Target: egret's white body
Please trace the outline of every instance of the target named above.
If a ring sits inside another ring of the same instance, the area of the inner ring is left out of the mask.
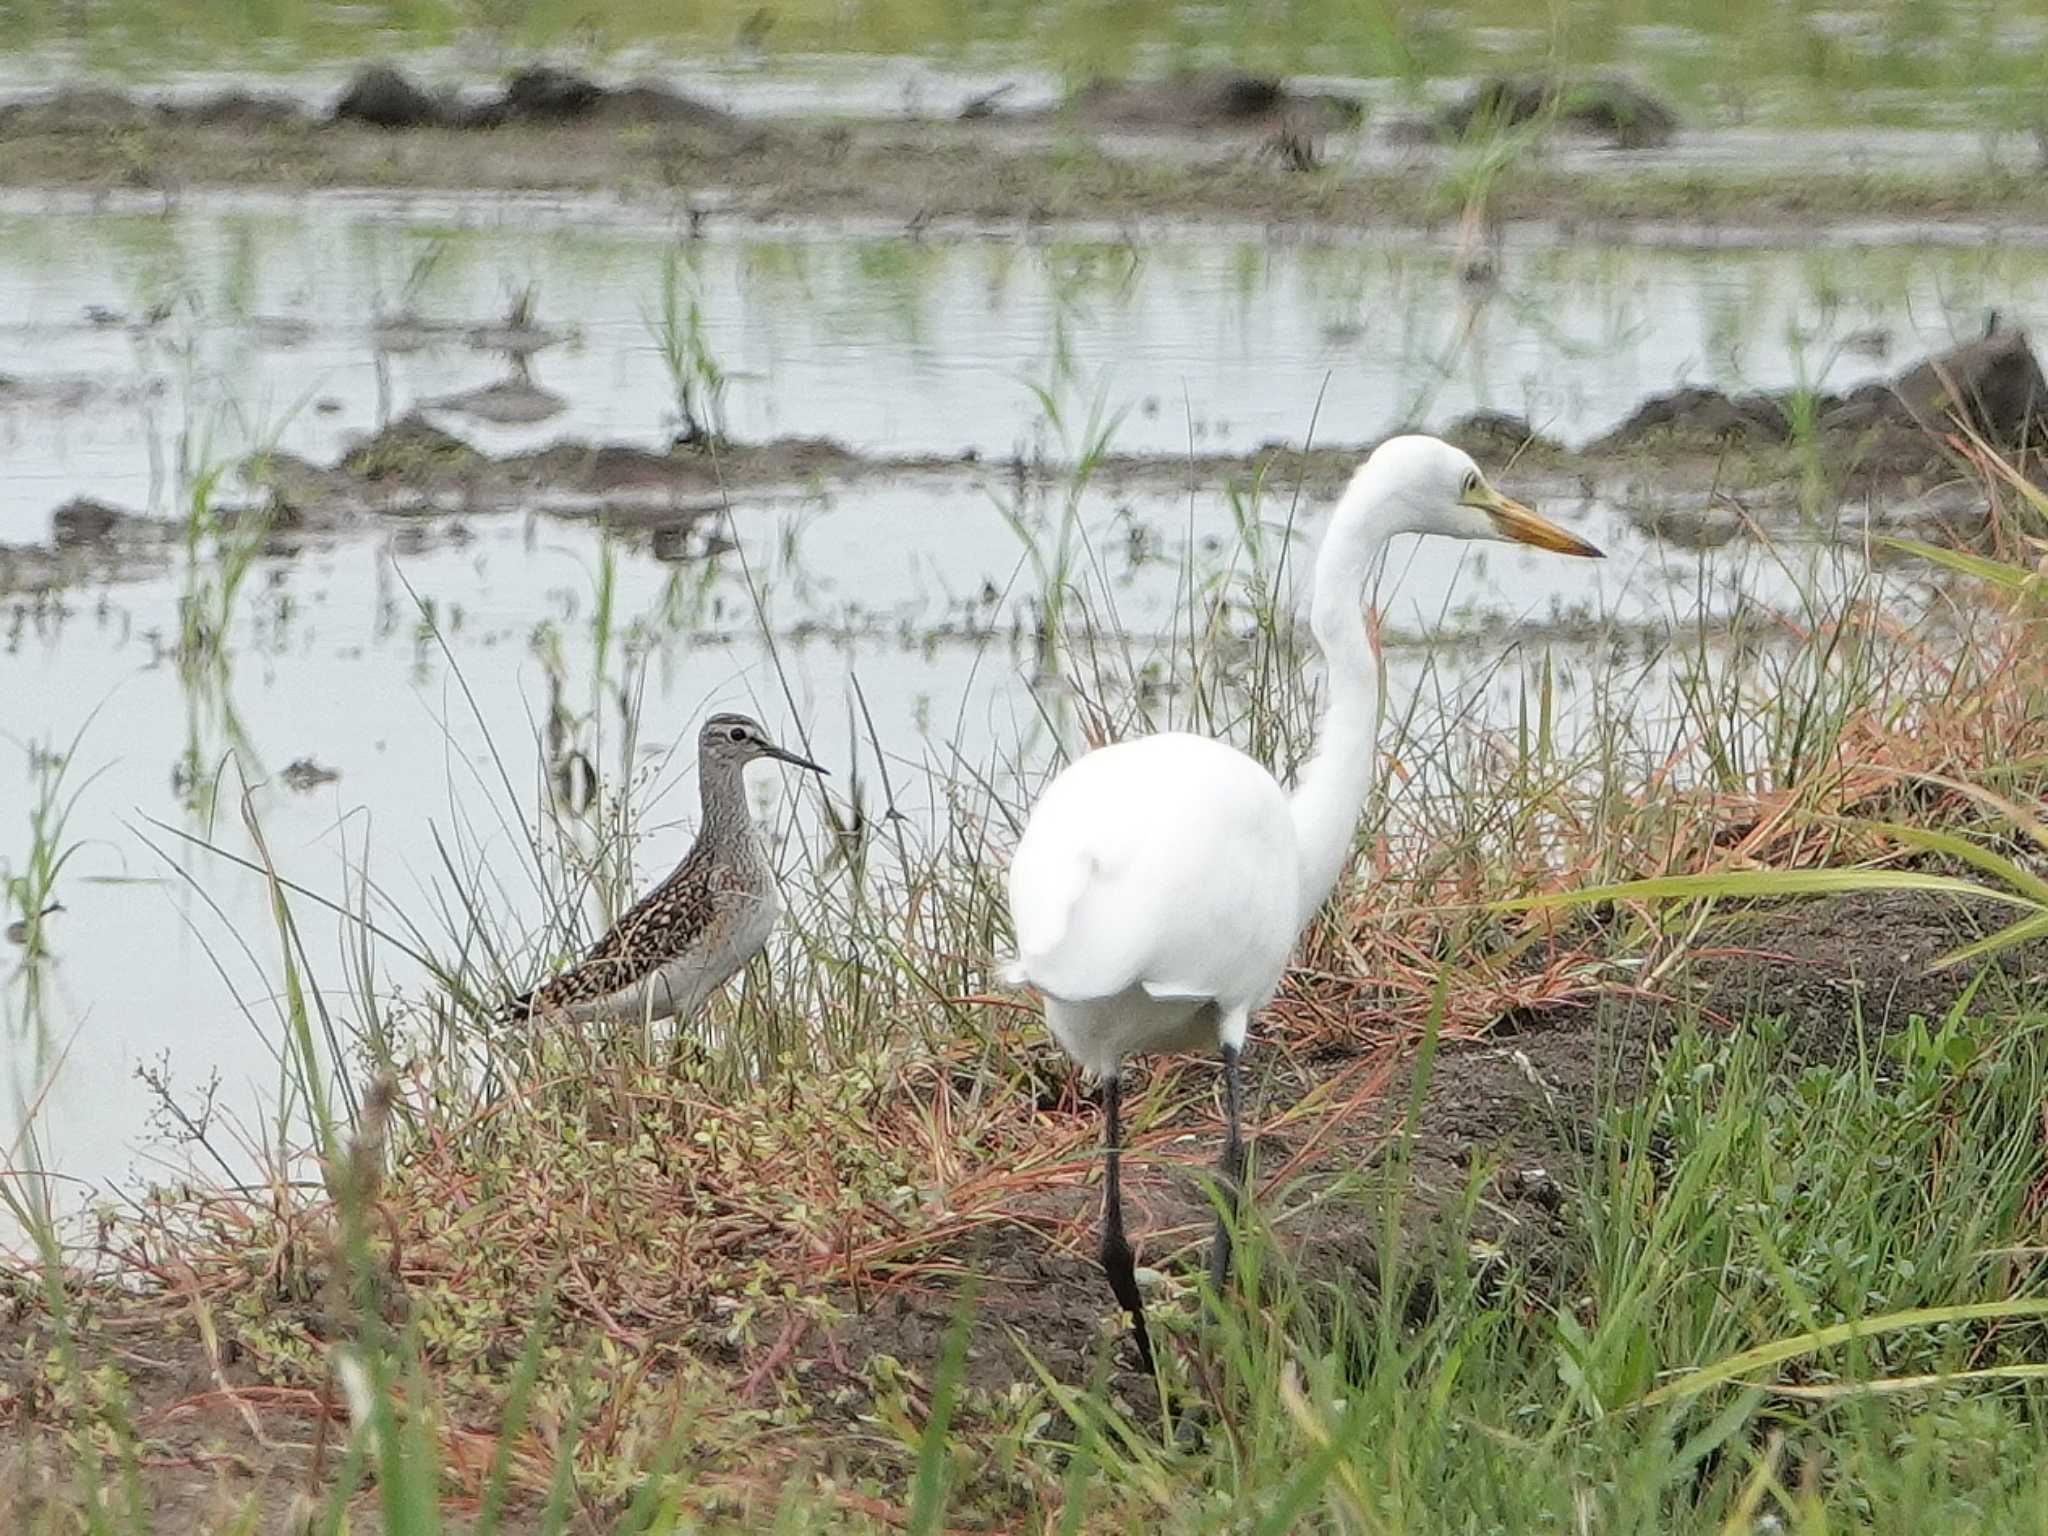
[[[1159,734],[1090,751],[1059,774],[1035,803],[1008,874],[1017,957],[1007,974],[1042,994],[1049,1033],[1078,1064],[1104,1080],[1107,1125],[1103,1262],[1148,1363],[1150,1355],[1121,1219],[1117,1177],[1118,1080],[1125,1055],[1193,1049],[1219,1049],[1225,1066],[1227,1131],[1222,1170],[1234,1183],[1238,1155],[1237,1064],[1253,1012],[1273,996],[1300,932],[1327,898],[1350,855],[1357,820],[1375,773],[1378,670],[1364,616],[1365,586],[1388,539],[1402,532],[1515,542],[1591,557],[1600,552],[1489,488],[1469,456],[1431,437],[1389,439],[1359,468],[1333,512],[1315,564],[1311,625],[1328,669],[1328,700],[1315,756],[1290,794],[1266,768],[1224,743],[1188,733]],[[1220,1287],[1229,1254],[1227,1227],[1219,1220],[1213,1276]]]
[[[1188,733],[1169,732],[1090,752],[1057,778],[1035,805],[1009,874],[1019,973],[1044,995],[1048,1030],[1071,1057],[1100,1078],[1113,1077],[1126,1054],[1242,1045],[1250,1013],[1271,998],[1298,930],[1296,907],[1301,880],[1288,798],[1268,770],[1221,742]]]

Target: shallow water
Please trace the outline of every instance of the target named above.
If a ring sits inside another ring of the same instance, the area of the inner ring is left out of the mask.
[[[264,886],[250,871],[180,840],[175,828],[254,859],[237,798],[246,779],[269,848],[286,878],[348,904],[367,861],[382,913],[427,918],[448,898],[436,838],[494,872],[510,932],[536,932],[545,913],[522,876],[523,821],[537,813],[551,652],[559,657],[570,709],[590,709],[601,536],[589,528],[507,516],[474,524],[460,537],[355,539],[261,568],[234,634],[232,671],[219,680],[185,678],[162,649],[175,628],[186,573],[65,598],[63,612],[16,613],[0,667],[16,744],[0,754],[0,806],[30,804],[37,776],[26,742],[63,751],[78,736],[67,783],[83,787],[64,837],[81,845],[61,884],[40,1050],[15,998],[8,1017],[17,1103],[31,1101],[54,1052],[71,1045],[41,1110],[42,1156],[71,1175],[105,1184],[170,1155],[150,1121],[155,1098],[137,1070],[164,1069],[188,1096],[219,1072],[221,1112],[255,1121],[277,1096],[278,978]],[[598,708],[612,737],[585,739],[610,788],[630,780],[645,839],[634,860],[644,885],[682,853],[694,823],[692,723],[716,707],[749,708],[828,765],[842,810],[856,771],[871,814],[886,770],[915,838],[936,841],[942,824],[926,766],[1002,778],[1003,765],[1046,750],[1030,688],[1031,585],[1016,537],[995,507],[968,494],[883,488],[741,518],[741,551],[707,568],[614,548],[612,681],[643,685],[641,749],[621,763],[616,711]],[[1639,721],[1668,708],[1669,670],[1650,662],[1700,611],[1764,610],[1869,580],[1855,552],[1797,545],[1781,559],[1710,560],[1646,541],[1605,508],[1551,508],[1611,548],[1605,565],[1581,565],[1516,550],[1398,550],[1384,595],[1395,708],[1427,684],[1430,704],[1469,711],[1474,725],[1515,719],[1529,666],[1558,666],[1560,730],[1584,720],[1597,680],[1642,669]],[[1230,558],[1223,509],[1093,500],[1084,519],[1101,574],[1078,601],[1147,648],[1170,635],[1182,560],[1211,575]],[[315,983],[344,1020],[361,1016],[349,988],[352,935],[328,912],[299,904]],[[756,774],[764,808],[795,832],[790,861],[821,845],[816,793],[773,772]],[[416,970],[386,946],[378,954],[379,993],[418,982]],[[297,792],[284,769],[302,759],[340,774],[334,782]],[[1400,642],[1447,624],[1466,638],[1437,655]],[[421,635],[415,598],[430,606],[449,649]],[[25,856],[19,810],[3,826],[11,858]],[[766,628],[751,610],[746,570],[765,592]],[[1593,639],[1520,637],[1559,624]],[[620,662],[626,643],[646,648],[642,669]]]
[[[515,364],[492,344],[516,295],[532,293],[536,323],[563,339],[526,359],[531,383],[561,398],[557,415],[512,427],[429,407],[434,420],[492,452],[572,438],[661,444],[676,425],[675,391],[657,339],[671,278],[679,324],[694,323],[724,383],[725,424],[743,439],[823,434],[876,454],[1078,455],[1096,407],[1121,451],[1240,451],[1269,440],[1366,441],[1400,425],[1441,426],[1477,407],[1510,411],[1571,442],[1605,431],[1649,394],[1689,382],[1734,387],[1847,386],[1981,330],[1992,307],[2018,324],[2048,318],[2048,242],[1871,244],[1813,252],[1779,243],[1565,242],[1512,234],[1500,248],[1498,285],[1461,284],[1445,240],[1412,236],[1288,243],[1202,231],[1120,240],[927,238],[802,228],[766,233],[710,222],[706,239],[678,240],[684,225],[612,203],[535,197],[185,198],[159,212],[91,211],[74,198],[21,196],[0,204],[0,369],[26,389],[0,396],[0,448],[8,474],[0,541],[40,540],[53,507],[82,490],[134,509],[166,510],[179,462],[224,461],[269,443],[327,462],[355,437],[410,409],[507,379]],[[1041,421],[1033,387],[1050,387],[1066,415],[1067,445]]]
[[[440,840],[495,871],[493,904],[513,933],[538,932],[545,912],[519,870],[541,778],[539,737],[556,676],[567,708],[605,723],[586,751],[640,811],[642,883],[678,857],[696,820],[689,741],[707,709],[748,707],[838,771],[827,792],[877,807],[883,764],[916,833],[935,836],[938,797],[923,770],[1043,762],[1049,749],[1032,689],[1034,630],[1067,503],[989,466],[748,492],[719,531],[737,547],[705,557],[716,516],[682,552],[539,514],[420,518],[311,541],[297,557],[260,560],[235,606],[226,668],[189,673],[172,656],[183,600],[212,573],[174,549],[159,575],[0,607],[0,861],[18,872],[46,753],[72,750],[64,787],[77,792],[39,1016],[18,981],[2,989],[9,1059],[0,1149],[35,1102],[42,1158],[95,1187],[187,1157],[160,1136],[139,1071],[164,1063],[187,1102],[218,1072],[220,1113],[254,1129],[277,1098],[277,950],[260,880],[177,832],[253,857],[238,798],[243,781],[283,874],[339,902],[354,899],[366,856],[382,909],[433,920]],[[1921,245],[1836,252],[1508,242],[1498,291],[1461,287],[1442,253],[1411,237],[1311,245],[1199,234],[1126,245],[720,229],[686,248],[706,342],[731,375],[727,424],[741,436],[829,433],[873,454],[1061,449],[1026,381],[1053,379],[1065,410],[1122,409],[1119,449],[1232,448],[1306,432],[1351,439],[1485,405],[1532,411],[1549,430],[1584,438],[1679,379],[1772,385],[1803,376],[1841,386],[1975,327],[1986,303],[2022,319],[2048,303],[2048,250]],[[534,284],[540,322],[573,335],[533,357],[533,378],[567,400],[559,418],[522,428],[436,418],[493,450],[579,436],[660,443],[668,404],[647,321],[676,230],[623,209],[568,201],[330,198],[192,200],[161,215],[12,200],[0,217],[0,374],[81,383],[85,400],[0,407],[0,541],[41,540],[54,506],[79,494],[165,511],[187,466],[269,439],[319,458],[423,399],[489,381],[507,365],[462,334],[502,315],[509,292]],[[1815,538],[1701,551],[1662,545],[1572,481],[1508,482],[1610,553],[1601,564],[1444,543],[1396,550],[1383,590],[1393,706],[1468,711],[1473,729],[1515,721],[1528,669],[1554,663],[1567,732],[1603,682],[1628,677],[1639,724],[1671,711],[1672,669],[1655,658],[1696,625],[1877,589],[1861,550]],[[1099,484],[1073,507],[1070,613],[1127,632],[1139,654],[1170,641],[1186,591],[1245,569],[1234,509],[1215,494],[1122,493]],[[300,903],[314,985],[352,1018],[350,936],[331,913]],[[1327,509],[1275,495],[1255,513],[1267,559],[1297,571]],[[758,787],[797,860],[820,845],[817,793],[763,770]],[[393,353],[372,317],[407,305],[431,343]],[[642,688],[640,747],[621,761],[613,690]],[[370,979],[380,997],[418,977],[386,946]],[[1873,325],[1891,331],[1891,360],[1839,346]],[[605,590],[612,609],[601,690],[593,614]],[[285,770],[302,758],[340,777],[295,791]],[[1878,596],[1909,607],[1919,594],[1891,581]]]

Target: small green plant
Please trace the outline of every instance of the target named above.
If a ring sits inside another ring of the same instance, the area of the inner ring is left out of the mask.
[[[673,248],[664,253],[659,311],[646,321],[669,379],[677,423],[677,442],[687,446],[715,446],[726,436],[725,405],[727,374],[704,335],[701,303],[697,295],[695,269]]]
[[[995,496],[996,509],[1020,542],[1032,572],[1036,658],[1039,675],[1047,680],[1058,676],[1067,613],[1088,552],[1083,518],[1088,490],[1095,473],[1108,454],[1124,412],[1107,408],[1106,385],[1095,394],[1084,422],[1073,428],[1061,406],[1061,391],[1056,383],[1028,385],[1038,405],[1041,423],[1065,448],[1057,486],[1044,493],[1030,475],[1018,474],[1008,497]]]

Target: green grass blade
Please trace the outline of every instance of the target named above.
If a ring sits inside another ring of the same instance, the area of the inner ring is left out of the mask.
[[[920,1441],[907,1529],[915,1536],[927,1536],[940,1529],[947,1502],[946,1456],[952,1418],[963,1376],[970,1321],[975,1299],[975,1289],[971,1283],[965,1290],[945,1340],[934,1383],[929,1416]]]
[[[498,1429],[498,1435],[473,1536],[495,1536],[503,1511],[516,1442],[526,1427],[528,1413],[541,1370],[553,1306],[555,1279],[552,1275],[543,1288],[506,1395]]]
[[[1862,1397],[1892,1395],[1928,1390],[1942,1390],[1971,1382],[2012,1382],[2048,1379],[2048,1361],[1980,1368],[1956,1372],[1935,1372],[1867,1381],[1813,1385],[1773,1383],[1763,1389],[1773,1394],[1820,1402],[1833,1402]]]
[[[1879,543],[1956,573],[1980,580],[2017,595],[2025,591],[2034,578],[2022,567],[1955,549],[1946,548],[1907,538],[1885,537]]]
[[[1853,1340],[1873,1338],[1910,1328],[1933,1327],[1948,1323],[1978,1320],[2010,1320],[2048,1316],[2048,1297],[1911,1309],[1851,1321],[1787,1337],[1730,1356],[1711,1365],[1689,1372],[1646,1394],[1630,1406],[1638,1409],[1693,1397],[1713,1387],[1745,1377],[1752,1372]]]
[[[1945,953],[1929,963],[1929,970],[1949,969],[2011,948],[2038,939],[2048,938],[2048,911],[2034,917],[2012,924],[1985,938]]]
[[[2022,866],[1967,837],[1933,828],[1917,827],[1901,823],[1877,823],[1879,831],[1905,844],[1952,858],[2003,880],[2041,905],[2048,906],[2048,880],[2034,874]]]

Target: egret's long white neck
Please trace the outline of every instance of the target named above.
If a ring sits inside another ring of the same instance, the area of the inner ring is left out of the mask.
[[[1356,473],[1336,506],[1315,561],[1311,625],[1327,667],[1328,698],[1315,754],[1302,773],[1290,802],[1301,869],[1299,925],[1305,927],[1325,901],[1350,860],[1358,819],[1377,776],[1379,669],[1365,621],[1365,587],[1372,568],[1394,530],[1382,505],[1389,489],[1370,461]]]

